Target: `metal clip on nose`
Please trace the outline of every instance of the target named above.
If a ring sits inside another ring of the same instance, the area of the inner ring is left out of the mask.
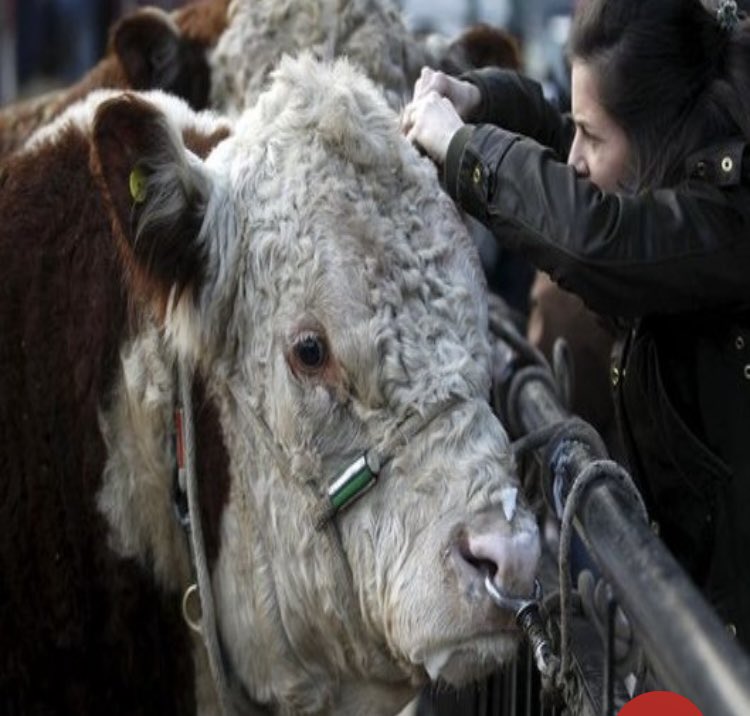
[[[503,594],[495,584],[490,575],[485,574],[485,587],[492,601],[500,608],[514,613],[516,622],[523,632],[530,644],[538,670],[543,676],[552,676],[557,664],[557,660],[553,653],[539,610],[539,603],[542,598],[542,588],[539,581],[535,579],[534,588],[534,595],[530,597],[514,597]]]
[[[493,602],[500,608],[504,610],[513,612],[517,619],[523,610],[532,605],[537,605],[542,597],[542,588],[539,581],[535,579],[534,586],[534,592],[533,596],[523,597],[510,596],[503,593],[495,584],[490,574],[486,572],[485,577],[485,587]]]

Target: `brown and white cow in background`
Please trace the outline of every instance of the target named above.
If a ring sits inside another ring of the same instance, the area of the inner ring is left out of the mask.
[[[397,108],[409,96],[420,68],[426,64],[456,73],[487,64],[507,65],[518,60],[514,40],[500,29],[478,24],[452,40],[435,34],[419,39],[407,30],[400,12],[390,0],[286,0],[192,0],[169,15],[156,7],[141,7],[114,24],[106,56],[75,85],[0,108],[0,158],[21,145],[35,129],[55,119],[60,113],[95,89],[163,89],[184,99],[197,110],[210,106],[235,115],[253,104],[283,53],[294,55],[307,49],[323,59],[347,55],[384,89],[392,105]]]
[[[195,371],[196,446],[203,521],[221,644],[236,688],[273,712],[283,714],[392,714],[430,677],[458,683],[484,674],[512,655],[518,638],[512,618],[493,607],[482,584],[486,568],[505,591],[529,593],[539,552],[536,522],[523,503],[504,431],[487,404],[490,380],[486,301],[477,255],[450,199],[440,191],[435,169],[400,136],[397,117],[376,87],[345,61],[322,65],[306,56],[282,62],[267,93],[232,126],[164,95],[91,95],[7,159],[0,185],[0,580],[0,700],[8,713],[177,714],[218,712],[202,649],[179,618],[180,597],[191,580],[189,552],[173,509],[174,457],[170,439],[177,361]],[[363,453],[387,446],[377,484],[322,531],[315,528],[329,481]]]
[[[94,89],[109,88],[142,90],[162,89],[183,98],[195,109],[207,107],[210,93],[210,77],[207,54],[216,42],[226,26],[228,0],[196,0],[169,14],[155,7],[140,8],[121,19],[112,28],[109,45],[105,57],[74,85],[0,108],[0,157],[21,146],[34,130],[56,118],[68,107],[84,98]]]

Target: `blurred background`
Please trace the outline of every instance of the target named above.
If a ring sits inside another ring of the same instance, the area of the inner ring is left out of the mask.
[[[401,0],[398,4],[402,7],[408,22],[413,29],[421,31],[438,31],[450,36],[458,34],[465,26],[479,22],[485,22],[505,28],[519,40],[523,53],[525,72],[543,83],[547,97],[558,101],[565,109],[569,100],[569,76],[564,54],[564,49],[574,8],[581,0]]]
[[[79,78],[102,57],[107,42],[108,30],[113,21],[140,5],[157,5],[169,11],[182,4],[181,0],[151,0],[145,3],[132,0],[0,0],[0,104],[72,83]]]
[[[181,0],[0,0],[0,105],[75,82],[102,57],[106,45],[109,27],[118,18],[139,6],[154,4],[168,11],[183,4]],[[521,41],[527,73],[544,82],[549,97],[558,97],[564,106],[566,99],[567,77],[563,49],[575,0],[394,0],[403,10],[409,26],[416,31],[437,31],[452,37],[468,24],[483,21],[509,29]]]

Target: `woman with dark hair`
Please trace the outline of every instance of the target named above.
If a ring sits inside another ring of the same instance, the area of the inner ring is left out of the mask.
[[[572,113],[564,118],[544,101],[538,85],[515,73],[482,70],[455,80],[425,68],[415,87],[415,99],[403,113],[404,132],[443,167],[445,186],[460,206],[490,227],[500,244],[519,251],[599,314],[628,320],[630,327],[612,372],[621,435],[629,467],[640,485],[663,538],[747,648],[750,644],[750,380],[750,23],[740,16],[734,0],[723,0],[709,9],[698,0],[587,0],[575,15],[569,45],[572,74]]]

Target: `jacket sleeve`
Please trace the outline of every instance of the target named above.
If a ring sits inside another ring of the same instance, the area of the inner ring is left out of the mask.
[[[458,204],[489,227],[501,245],[519,251],[566,289],[578,294],[592,309],[604,315],[628,317],[750,305],[750,187],[740,182],[722,187],[692,178],[676,188],[643,192],[634,196],[602,192],[591,182],[577,176],[573,168],[559,161],[552,152],[532,140],[490,125],[466,125],[453,136],[444,168],[446,188]],[[741,149],[735,165],[741,166]]]
[[[465,73],[461,78],[474,84],[480,90],[481,102],[471,118],[471,122],[492,124],[512,132],[520,133],[533,139],[551,149],[563,160],[567,158],[574,134],[574,125],[569,115],[563,115],[544,98],[541,85],[517,72],[495,68],[487,68]]]

